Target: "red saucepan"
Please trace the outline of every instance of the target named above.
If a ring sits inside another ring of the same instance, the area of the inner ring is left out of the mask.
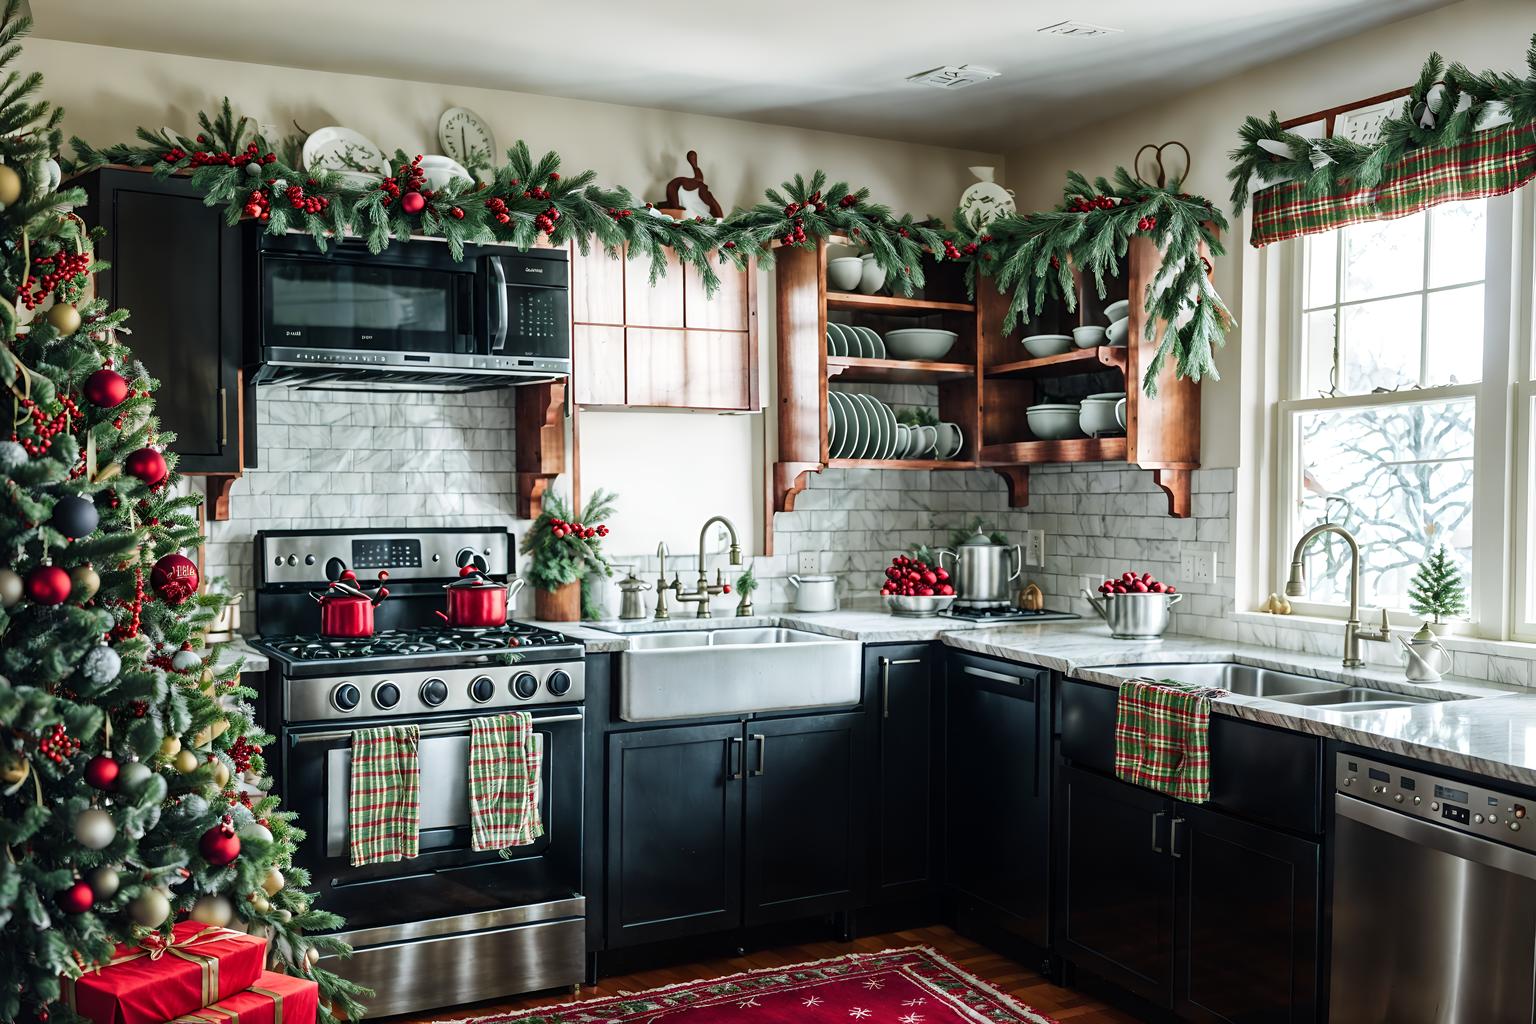
[[[525,583],[522,579],[515,579],[509,584],[501,584],[490,579],[482,572],[472,566],[466,566],[461,571],[461,578],[445,586],[448,610],[446,614],[440,611],[435,613],[456,628],[498,628],[505,625],[508,618],[509,604]]]
[[[372,596],[358,588],[356,574],[346,569],[339,579],[332,581],[326,591],[309,595],[321,606],[321,635],[330,638],[368,638],[374,634],[374,608],[388,596],[388,589],[380,586]],[[387,571],[380,571],[379,578],[381,585],[388,577]]]

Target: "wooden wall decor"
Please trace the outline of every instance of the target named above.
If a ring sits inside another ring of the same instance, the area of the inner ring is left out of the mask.
[[[551,481],[565,470],[565,405],[567,385],[563,380],[520,386],[516,392],[515,433],[515,456],[518,518],[532,520],[540,514],[543,498]]]

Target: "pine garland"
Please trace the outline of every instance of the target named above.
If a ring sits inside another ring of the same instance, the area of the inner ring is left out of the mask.
[[[1238,131],[1243,143],[1229,153],[1235,164],[1228,175],[1233,184],[1231,198],[1238,213],[1249,203],[1251,182],[1300,181],[1308,198],[1346,190],[1367,190],[1390,182],[1383,179],[1388,168],[1418,148],[1452,146],[1470,139],[1491,114],[1490,105],[1503,104],[1512,123],[1536,128],[1536,39],[1534,35],[1526,56],[1527,75],[1488,71],[1476,74],[1460,63],[1448,65],[1438,53],[1430,53],[1401,113],[1383,120],[1378,141],[1369,146],[1338,136],[1325,139],[1310,138],[1283,128],[1276,112],[1266,119],[1250,115]],[[1444,87],[1435,124],[1426,129],[1414,115],[1438,84]],[[1279,142],[1291,151],[1288,158],[1265,151],[1261,142]],[[1466,110],[1457,109],[1465,96],[1470,101]]]

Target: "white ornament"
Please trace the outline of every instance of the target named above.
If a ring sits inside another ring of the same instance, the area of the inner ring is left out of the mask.
[[[103,849],[111,844],[116,835],[116,825],[109,813],[99,808],[87,808],[76,817],[73,830],[76,840],[88,849],[95,850]]]
[[[195,650],[178,650],[172,658],[171,665],[174,670],[186,672],[193,670],[201,666],[202,662],[200,655]]]
[[[0,442],[0,471],[12,472],[28,462],[29,456],[21,444],[13,441]]]
[[[276,895],[285,886],[285,879],[281,871],[274,865],[269,871],[262,883],[262,888],[269,897]]]
[[[132,795],[136,792],[153,777],[153,772],[145,763],[137,761],[132,761],[121,766],[117,781],[117,789],[120,794]]]
[[[275,839],[269,829],[253,820],[239,829],[237,834],[242,841],[256,841],[270,843]]]
[[[974,232],[979,232],[994,220],[1017,211],[1013,192],[996,183],[994,179],[994,167],[977,166],[968,168],[979,180],[964,191],[959,201],[959,219]]]
[[[115,650],[105,645],[100,645],[88,651],[81,664],[81,671],[87,681],[95,685],[105,685],[117,678],[121,669],[121,659]]]

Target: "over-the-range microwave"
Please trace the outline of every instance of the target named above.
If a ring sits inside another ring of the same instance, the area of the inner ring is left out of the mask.
[[[376,390],[464,391],[511,386],[570,374],[569,263],[564,249],[534,249],[524,252],[497,245],[466,245],[461,260],[453,260],[446,242],[430,239],[396,240],[382,253],[372,254],[360,239],[333,240],[323,251],[310,236],[298,233],[270,235],[251,230],[248,236],[245,306],[251,319],[247,360],[256,383],[304,387]]]

